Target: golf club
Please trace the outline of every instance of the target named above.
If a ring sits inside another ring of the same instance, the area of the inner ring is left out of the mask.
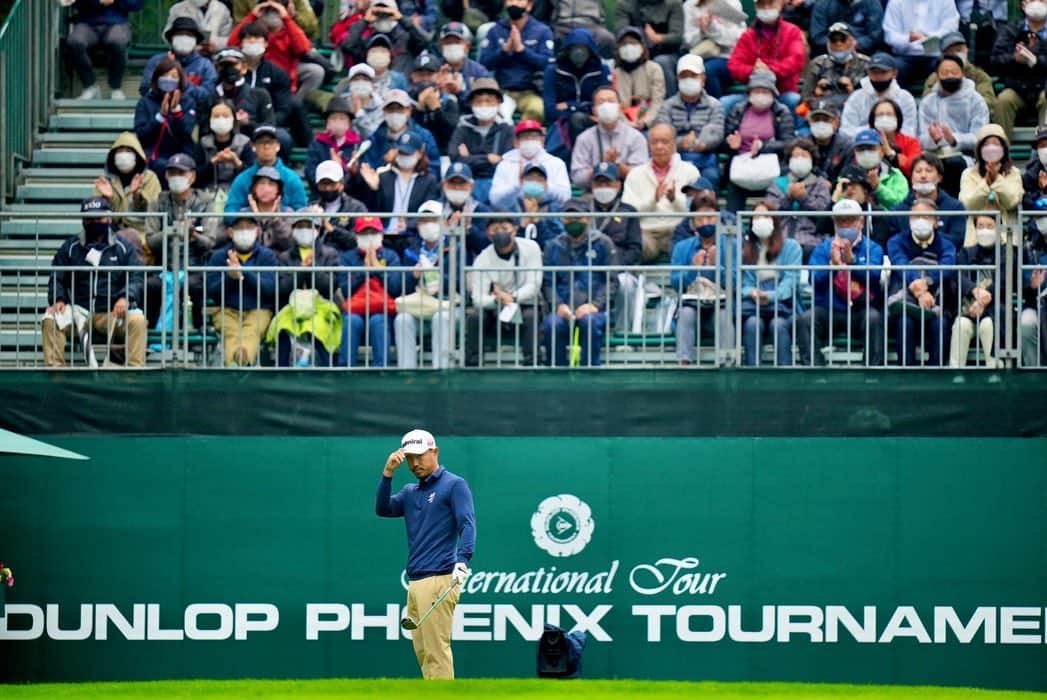
[[[451,584],[437,598],[417,622],[409,615],[405,615],[400,624],[403,629],[410,630],[418,629],[426,620],[430,615],[443,601],[458,584],[457,580],[453,580]]]

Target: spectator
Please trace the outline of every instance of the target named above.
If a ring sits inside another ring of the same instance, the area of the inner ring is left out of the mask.
[[[793,117],[788,108],[774,100],[778,95],[773,76],[768,71],[757,71],[749,80],[747,101],[739,103],[730,111],[726,113],[725,122],[726,143],[735,161],[731,162],[730,183],[727,193],[727,209],[735,213],[742,207],[747,196],[762,196],[774,175],[762,181],[753,177],[759,156],[779,155],[787,142],[793,138],[795,129]]]
[[[165,31],[164,36],[171,48],[171,52],[162,52],[151,56],[144,69],[139,87],[139,96],[145,96],[153,86],[151,79],[160,63],[166,59],[175,58],[180,65],[186,84],[185,92],[198,102],[213,92],[217,82],[217,73],[211,60],[203,55],[200,50],[205,38],[194,19],[181,18],[174,21],[169,29]]]
[[[456,162],[447,169],[442,185],[444,222],[450,229],[460,226],[466,231],[467,259],[477,255],[484,250],[489,242],[486,233],[488,221],[480,215],[491,211],[490,207],[475,198],[475,185],[474,174],[466,163]]]
[[[639,266],[642,262],[642,235],[639,218],[633,217],[605,216],[593,216],[593,227],[610,238],[618,252],[618,263],[625,267]],[[603,162],[597,165],[592,178],[592,212],[604,214],[621,213],[627,214],[636,213],[636,208],[621,202],[621,175],[618,167],[615,163]],[[613,326],[617,334],[627,334],[632,331],[635,321],[634,308],[640,281],[634,271],[625,270],[617,274],[618,283],[616,294],[611,304],[615,310]]]
[[[833,203],[846,199],[856,202],[864,212],[868,214],[887,211],[878,202],[875,195],[876,189],[868,178],[871,171],[863,168],[852,162],[842,170],[833,193]],[[887,217],[866,215],[863,229],[865,235],[883,248],[893,233]],[[805,263],[810,254],[805,251]]]
[[[437,21],[437,13],[436,4],[425,0],[398,0],[405,20],[419,29],[426,38],[426,44],[432,39]]]
[[[562,160],[545,151],[544,144],[545,132],[541,124],[534,120],[524,119],[514,127],[516,148],[506,152],[496,166],[493,178],[490,197],[492,206],[496,209],[505,208],[521,197],[521,177],[526,166],[536,164],[541,165],[548,178],[548,195],[560,204],[570,197],[571,188],[566,166]]]
[[[826,211],[831,205],[831,183],[814,171],[814,158],[817,148],[808,139],[800,138],[792,141],[785,147],[783,154],[787,167],[787,173],[775,178],[767,192],[767,200],[776,211]],[[820,220],[807,216],[798,215],[774,220],[777,229],[781,230],[786,237],[797,242],[803,250],[804,257],[808,257],[824,238],[818,231]]]
[[[238,212],[248,207],[248,194],[258,169],[262,167],[273,167],[279,174],[282,185],[281,204],[295,210],[305,207],[307,201],[305,188],[298,174],[278,159],[280,148],[275,127],[264,125],[255,129],[252,139],[255,151],[256,161],[253,165],[245,167],[235,179],[230,187],[225,209],[226,212]]]
[[[372,192],[370,204],[371,211],[400,214],[416,212],[422,203],[439,198],[439,181],[433,174],[426,154],[423,150],[421,141],[415,134],[404,132],[395,141],[395,155],[390,168],[379,174],[366,162],[361,168],[361,177]],[[417,236],[416,221],[393,216],[385,224],[386,243],[399,257],[409,244],[413,237]]]
[[[728,70],[735,81],[745,84],[750,82],[754,73],[770,71],[776,78],[775,96],[793,112],[800,102],[799,79],[808,57],[802,33],[797,26],[780,18],[784,0],[756,0],[757,21],[741,37],[728,59]],[[732,95],[722,99],[725,114],[729,114],[735,105],[744,100],[744,97]]]
[[[318,198],[310,205],[321,210],[324,215],[321,225],[320,243],[337,251],[343,253],[356,247],[355,235],[352,229],[352,222],[356,215],[367,213],[367,207],[361,202],[345,192],[344,171],[342,163],[332,160],[327,160],[318,165],[315,172],[315,191]]]
[[[247,84],[254,88],[262,88],[269,94],[273,108],[273,121],[281,133],[281,142],[287,154],[296,145],[306,147],[314,136],[308,122],[308,115],[302,98],[292,92],[291,80],[286,71],[265,58],[268,51],[268,30],[260,21],[243,26],[240,35],[245,71],[244,76]]]
[[[1026,210],[1032,210],[1037,209],[1037,201],[1047,197],[1047,127],[1041,127],[1036,130],[1033,145],[1033,151],[1022,176],[1024,194],[1021,209]],[[963,248],[962,242],[954,242],[958,248]]]
[[[579,365],[595,367],[600,365],[603,339],[607,328],[608,308],[616,287],[616,277],[610,273],[574,269],[556,272],[554,268],[563,267],[580,268],[617,265],[617,252],[612,240],[592,227],[588,214],[591,210],[589,203],[576,197],[564,203],[564,232],[548,243],[544,257],[546,296],[554,310],[546,316],[542,325],[543,339],[547,361],[554,366],[569,366],[568,347],[577,346],[580,354]]]
[[[602,0],[588,0],[582,3],[575,0],[556,0],[551,23],[555,38],[563,47],[566,38],[574,31],[581,30],[591,36],[600,56],[605,58],[613,55],[615,48],[615,36],[608,28],[605,5]]]
[[[481,364],[481,338],[494,335],[503,343],[511,339],[520,346],[523,366],[531,367],[535,366],[537,315],[541,308],[542,272],[542,252],[535,241],[515,236],[517,225],[512,218],[497,214],[486,221],[486,234],[490,243],[475,259],[471,273],[471,304],[466,313],[466,366],[475,367]],[[503,310],[516,304],[520,316],[505,323],[500,320]]]
[[[432,39],[432,31],[423,28],[410,19],[404,17],[394,0],[372,0],[364,16],[364,21],[353,24],[341,46],[342,50],[349,53],[354,63],[365,61],[374,68],[379,80],[388,69],[400,75],[409,74],[415,56],[426,49]]]
[[[131,29],[129,14],[142,9],[144,0],[122,0],[118,2],[105,2],[101,0],[76,0],[71,4],[76,15],[65,41],[67,57],[72,67],[76,72],[84,89],[78,99],[87,100],[101,97],[89,52],[100,43],[105,49],[111,100],[126,100],[125,92],[121,89],[127,58],[127,49],[131,42]]]
[[[363,162],[375,169],[394,161],[397,153],[397,145],[402,135],[409,134],[420,142],[427,157],[427,164],[433,177],[438,181],[440,173],[440,154],[432,135],[429,131],[412,120],[412,102],[407,93],[401,90],[390,91],[383,107],[384,122],[370,135],[371,147],[363,157]]]
[[[912,77],[924,76],[932,70],[940,55],[940,40],[949,33],[957,30],[959,26],[959,15],[954,2],[933,3],[922,0],[888,0],[885,10],[883,22],[885,41],[900,64],[901,81],[908,85]]]
[[[387,95],[391,90],[398,89],[406,91],[408,84],[406,73],[410,71],[414,61],[407,53],[402,53],[403,58],[394,66],[393,61],[393,44],[391,38],[386,34],[378,33],[371,36],[364,45],[366,50],[365,59],[365,64],[372,68],[374,75],[374,80],[377,90]]]
[[[249,86],[244,77],[247,71],[243,53],[238,48],[226,48],[219,52],[215,59],[218,71],[218,82],[214,92],[198,105],[198,117],[200,124],[210,126],[211,106],[220,101],[228,101],[234,106],[236,118],[240,132],[250,137],[259,125],[273,125],[275,121],[272,99],[266,90]],[[206,130],[201,129],[202,134],[207,134]]]
[[[543,121],[543,103],[538,91],[538,83],[548,63],[553,60],[554,44],[552,32],[548,26],[529,15],[535,4],[530,0],[506,0],[507,19],[500,20],[492,27],[480,46],[479,62],[492,71],[498,83],[515,102],[523,120]]]
[[[452,135],[448,147],[448,154],[452,163],[461,163],[468,166],[475,183],[472,195],[478,202],[489,203],[493,177],[497,166],[503,156],[513,148],[513,124],[504,121],[499,114],[499,106],[502,100],[502,93],[496,81],[491,78],[484,77],[475,79],[467,101],[472,113],[461,118]],[[483,225],[483,237],[486,242],[486,226]]]
[[[196,182],[197,187],[213,192],[221,191],[224,198],[236,176],[246,167],[253,165],[255,161],[255,154],[248,137],[240,132],[235,115],[235,107],[230,101],[219,101],[210,107],[209,127],[206,133],[201,135],[195,149],[194,158],[198,166]]]
[[[954,56],[960,61],[963,69],[963,75],[974,83],[976,92],[985,100],[991,120],[995,112],[997,98],[992,77],[984,70],[970,60],[968,46],[964,37],[960,32],[952,32],[943,37],[940,44],[943,56]],[[939,79],[937,71],[929,73],[924,83],[923,95],[930,94],[937,84]]]
[[[447,67],[442,87],[443,91],[456,97],[459,101],[461,107],[465,107],[467,97],[475,87],[475,81],[479,79],[489,79],[492,75],[482,64],[470,58],[472,35],[468,27],[460,22],[450,22],[442,27],[440,34],[439,49]]]
[[[233,27],[232,17],[229,8],[220,0],[179,0],[169,9],[167,23],[164,29],[165,34],[170,31],[176,20],[180,18],[187,18],[192,20],[205,36],[201,43],[200,49],[203,54],[210,56],[226,47],[229,35]]]
[[[93,196],[81,203],[81,212],[93,216],[82,220],[83,232],[67,239],[54,255],[48,285],[48,306],[42,322],[42,339],[45,367],[65,367],[65,342],[70,333],[79,338],[88,357],[93,358],[91,348],[91,332],[105,333],[107,350],[112,342],[125,342],[125,360],[128,367],[142,367],[145,363],[147,327],[145,318],[138,306],[142,301],[143,282],[141,273],[119,269],[143,265],[136,249],[113,232],[112,210],[108,198]],[[98,270],[90,272],[74,271],[62,268],[93,266]],[[116,268],[110,272],[99,272],[107,268]]]
[[[720,303],[724,298],[728,272],[726,265],[725,244],[717,236],[718,208],[714,194],[704,193],[694,198],[691,204],[690,235],[674,245],[670,264],[677,268],[670,273],[670,284],[680,295],[681,301],[676,322],[676,349],[678,360],[683,367],[699,361],[699,350],[704,347],[717,351],[733,347],[734,329],[726,310]],[[689,266],[694,269],[680,269]],[[703,342],[703,337],[711,342]]]
[[[852,138],[859,129],[864,128],[875,105],[884,99],[889,99],[897,103],[903,116],[899,121],[899,130],[909,136],[916,137],[918,130],[918,117],[916,104],[912,94],[900,87],[896,79],[898,73],[894,58],[883,52],[874,55],[870,60],[868,77],[860,80],[860,87],[847,98],[843,108],[841,131]]]
[[[258,168],[252,179],[250,193],[248,197],[248,207],[241,211],[254,213],[259,227],[258,239],[261,244],[279,254],[293,246],[293,238],[291,228],[292,221],[288,218],[271,216],[271,214],[292,213],[294,209],[282,203],[283,184],[280,172],[275,168],[270,166]]]
[[[664,102],[658,116],[659,121],[671,125],[675,131],[677,148],[681,158],[692,164],[718,189],[720,181],[720,175],[717,152],[724,139],[724,115],[720,102],[704,89],[705,68],[701,57],[690,54],[680,58],[677,67],[679,92]]]
[[[975,163],[962,174],[959,199],[967,210],[972,211],[991,209],[1000,211],[1002,223],[1001,242],[1006,245],[1018,245],[1017,241],[1007,235],[1008,231],[1017,229],[1017,214],[1023,195],[1021,174],[1010,158],[1010,144],[1001,126],[997,124],[988,124],[979,130],[974,153]],[[968,220],[964,248],[976,244],[973,222]]]
[[[923,154],[913,161],[911,190],[904,200],[895,206],[894,211],[907,212],[918,199],[925,199],[934,202],[939,213],[937,235],[949,241],[958,249],[962,248],[965,235],[967,216],[941,216],[942,212],[961,212],[965,211],[961,202],[940,187],[945,172],[941,161],[933,155]],[[898,216],[889,219],[889,231],[892,236],[908,230],[908,217]]]
[[[390,340],[389,315],[395,312],[395,298],[400,296],[403,283],[401,272],[384,272],[386,267],[400,267],[400,258],[394,250],[383,246],[382,221],[376,217],[363,216],[356,219],[354,229],[358,243],[357,247],[342,254],[340,260],[341,266],[355,268],[347,273],[340,273],[340,290],[345,299],[340,356],[341,366],[359,367],[359,346],[364,339],[371,348],[370,367],[386,367]]]
[[[803,85],[802,99],[809,104],[815,99],[824,98],[842,105],[868,75],[870,58],[865,54],[857,51],[857,42],[849,25],[843,22],[837,22],[829,28],[827,45],[828,53],[817,56],[806,63],[801,81]],[[840,0],[829,0],[836,3]],[[875,4],[876,0],[869,0]]]
[[[383,108],[390,89],[378,85],[375,70],[367,63],[353,65],[347,77],[335,87],[335,94],[351,102],[354,129],[362,138],[368,139],[383,122],[384,117]],[[383,77],[386,85],[392,85],[392,72],[386,71]],[[402,84],[395,89],[405,90],[407,86],[406,80],[397,73]]]
[[[974,82],[964,77],[962,63],[954,56],[946,55],[940,60],[937,71],[940,81],[932,92],[923,96],[920,105],[920,141],[924,151],[931,152],[938,156],[945,168],[945,176],[941,186],[950,194],[955,196],[959,191],[960,178],[967,165],[966,157],[973,153],[976,133],[989,121],[988,109],[983,98],[976,92]]]
[[[186,90],[187,86],[181,66],[175,59],[165,58],[156,65],[150,83],[150,90],[140,98],[136,107],[134,119],[135,133],[144,149],[148,149],[149,167],[162,178],[169,158],[176,153],[190,153],[194,148],[193,133],[196,123],[195,101],[191,93]]]
[[[956,256],[957,266],[974,265],[987,266],[988,270],[958,270],[945,293],[945,299],[955,320],[952,326],[949,359],[949,368],[961,368],[966,366],[969,347],[976,331],[978,336],[986,368],[995,369],[1000,366],[995,353],[995,312],[993,301],[997,291],[996,284],[998,275],[993,271],[998,268],[996,220],[993,216],[984,215],[975,217],[976,245],[960,249]]]
[[[897,102],[890,99],[882,99],[875,103],[868,117],[868,128],[878,131],[881,141],[881,156],[890,166],[899,169],[907,178],[911,173],[912,163],[922,152],[920,141],[901,130],[904,124],[902,111]]]
[[[352,106],[347,99],[336,97],[329,102],[323,113],[325,121],[325,130],[315,136],[309,148],[304,170],[306,182],[316,183],[316,168],[323,161],[332,160],[338,163],[345,170],[361,141],[360,137],[352,128]]]
[[[776,366],[791,366],[793,358],[792,316],[803,309],[797,294],[799,270],[782,270],[774,268],[800,265],[804,255],[798,242],[787,236],[782,223],[789,219],[757,215],[762,212],[777,211],[771,203],[756,204],[750,229],[742,242],[742,264],[760,268],[742,271],[740,283],[743,359],[743,366],[759,366],[764,337],[769,337],[773,346]]]
[[[956,249],[946,238],[936,235],[937,227],[936,205],[931,201],[919,199],[913,204],[908,231],[897,234],[888,241],[887,252],[892,264],[899,267],[914,266],[922,269],[896,271],[891,275],[892,293],[887,300],[888,311],[891,317],[891,326],[899,352],[900,365],[910,367],[924,365],[922,358],[917,359],[917,347],[921,345],[928,354],[928,366],[941,366],[942,348],[948,347],[948,334],[951,326],[944,304],[943,292],[946,286],[955,282],[956,269],[938,269],[956,265]]]
[[[955,0],[960,17],[960,27],[965,37],[969,36],[973,30],[972,45],[977,45],[977,55],[971,57],[971,62],[981,66],[989,66],[992,48],[997,38],[997,26],[1006,24],[1009,18],[1009,0]],[[941,47],[944,53],[947,48],[943,40]],[[990,105],[991,112],[994,107]]]
[[[439,5],[442,16],[453,22],[463,22],[470,30],[475,31],[484,24],[494,22],[501,13],[503,8],[503,0],[482,0],[465,2],[461,0],[440,0]]]
[[[432,134],[440,153],[446,153],[451,136],[459,120],[459,103],[456,95],[446,91],[445,87],[456,82],[447,67],[440,64],[439,59],[433,54],[424,51],[415,59],[414,68],[411,73],[411,84],[409,88],[409,95],[417,105],[415,116],[418,123]]]
[[[301,60],[312,51],[312,42],[283,3],[276,0],[268,0],[257,5],[233,29],[228,40],[228,46],[238,47],[242,44],[240,34],[247,25],[259,21],[265,26],[269,33],[267,47],[265,54],[267,60],[285,71],[291,79],[291,89],[303,98],[321,86],[324,80],[324,70],[320,65]]]
[[[596,52],[596,47],[591,34],[587,30],[576,29],[567,36],[556,59],[545,68],[543,87],[544,119],[558,130],[566,154],[570,153],[579,134],[592,124],[593,97],[596,88],[610,83],[610,74]]]
[[[810,40],[813,56],[822,54],[827,41],[832,42],[832,26],[846,22],[850,35],[856,40],[856,47],[851,49],[869,56],[883,44],[883,7],[880,0],[815,0],[813,4],[810,23]],[[841,50],[829,47],[829,52]]]
[[[683,194],[693,202],[696,198],[705,194],[711,194],[715,201],[718,197],[718,192],[706,178],[701,177],[682,187]],[[682,218],[672,231],[672,245],[674,246],[682,240],[690,239],[694,235],[692,221],[688,218]],[[719,213],[719,225],[726,227],[734,227],[737,222],[737,215],[722,208]]]
[[[319,35],[319,22],[308,0],[278,0],[278,4],[282,4],[287,12],[293,17],[296,23],[308,37],[314,37]],[[238,24],[254,11],[256,5],[268,4],[268,0],[232,0],[233,21]],[[270,14],[264,19],[275,24],[275,18]]]
[[[1047,218],[1040,216],[1028,222],[1028,235],[1023,253],[1023,263],[1027,266],[1038,266],[1033,269],[1029,268],[1022,270],[1022,308],[1020,318],[1020,336],[1021,340],[1020,363],[1021,367],[1047,367],[1047,338],[1043,337],[1047,329],[1047,304],[1044,299],[1045,291],[1044,282],[1047,277],[1047,245],[1044,232],[1047,228]],[[1045,206],[1041,205],[1036,208],[1042,212]]]
[[[212,253],[208,267],[229,267],[226,273],[210,272],[205,275],[208,297],[219,305],[212,317],[214,327],[221,340],[225,366],[230,367],[251,366],[257,364],[261,340],[265,334],[274,313],[277,290],[277,273],[273,271],[254,272],[252,268],[274,268],[279,264],[275,253],[259,242],[259,220],[248,213],[234,222],[230,242]]]
[[[1047,122],[1047,100],[1044,96],[1044,85],[1047,80],[1047,4],[1041,0],[1023,0],[1022,9],[1026,17],[1021,23],[1013,22],[1001,25],[993,48],[991,60],[993,71],[1003,82],[1005,88],[998,94],[995,121],[1002,127],[1007,140],[1012,139],[1015,122],[1035,109],[1038,124]]]
[[[192,158],[184,154],[176,154],[169,159],[166,166],[166,180],[169,186],[149,208],[150,214],[165,213],[167,222],[178,222],[188,234],[188,241],[172,232],[166,237],[167,249],[164,249],[166,231],[163,218],[155,217],[147,219],[146,243],[156,264],[167,264],[165,272],[151,275],[145,280],[146,292],[143,305],[148,321],[148,328],[155,328],[166,306],[170,309],[170,299],[164,299],[164,275],[169,297],[173,297],[181,283],[176,283],[171,270],[185,271],[188,266],[206,266],[218,237],[219,220],[215,218],[204,218],[192,215],[212,212],[213,195],[194,187],[197,165]],[[186,273],[185,284],[191,304],[193,328],[201,328],[205,303],[203,274],[196,272]]]
[[[635,128],[644,130],[650,127],[656,120],[666,95],[664,75],[659,65],[650,59],[641,30],[635,27],[626,27],[619,32],[613,80],[624,108],[623,112],[627,122]]]
[[[578,137],[571,155],[571,177],[573,185],[582,189],[588,189],[596,166],[602,162],[615,164],[619,172],[627,176],[631,169],[645,163],[649,158],[646,141],[643,134],[627,124],[623,117],[618,95],[613,87],[606,85],[596,89],[593,95],[593,118],[595,125],[582,132]]]
[[[815,305],[797,318],[796,333],[801,359],[805,364],[825,365],[825,357],[821,350],[830,339],[830,333],[839,333],[842,328],[848,333],[848,349],[857,345],[865,349],[867,365],[882,366],[884,362],[884,319],[877,305],[880,297],[879,281],[883,260],[883,249],[863,234],[865,222],[860,204],[845,198],[833,206],[835,236],[822,242],[811,255],[809,264],[813,266],[831,266],[832,269],[820,269],[812,271]]]
[[[901,171],[883,159],[882,150],[883,144],[879,132],[872,129],[863,129],[855,136],[855,161],[858,166],[867,172],[867,179],[873,190],[876,203],[885,209],[891,209],[904,199],[909,191],[908,181]]]
[[[682,4],[680,0],[621,0],[616,7],[616,26],[621,27],[631,26],[642,28],[653,60],[662,68],[666,86],[666,96],[676,93],[675,72],[676,60],[682,45],[684,25]]]
[[[563,223],[557,218],[533,215],[560,211],[560,202],[549,193],[548,173],[540,163],[530,163],[525,165],[521,177],[521,186],[520,195],[513,202],[503,202],[500,208],[521,213],[519,236],[537,241],[544,251],[549,242],[564,232]]]
[[[278,256],[280,266],[306,269],[279,273],[279,303],[281,307],[267,333],[267,343],[277,345],[277,365],[283,367],[332,367],[332,356],[338,349],[342,335],[342,315],[337,303],[341,299],[334,272],[309,270],[318,267],[336,267],[340,264],[338,252],[320,242],[317,236],[320,220],[314,215],[319,212],[310,206],[299,211],[303,218],[291,220],[294,244]]]
[[[748,18],[738,0],[689,0],[683,4],[684,24],[684,49],[702,58],[708,75],[706,89],[712,97],[720,98],[732,82],[727,66],[727,58],[747,28]]]
[[[652,216],[641,219],[643,262],[650,263],[669,254],[673,229],[687,210],[687,203],[683,188],[697,180],[700,174],[693,165],[683,160],[677,153],[675,131],[670,125],[658,123],[649,130],[648,138],[651,161],[633,169],[625,180],[622,201],[642,212],[656,212],[661,216]]]
[[[815,170],[831,182],[835,182],[844,166],[853,160],[853,140],[840,131],[840,109],[832,100],[818,99],[809,104],[808,119],[812,138],[817,148],[815,160]]]
[[[109,200],[113,214],[125,214],[114,218],[117,228],[133,228],[143,237],[146,229],[144,218],[133,217],[133,213],[147,212],[150,204],[158,199],[162,189],[161,183],[155,172],[148,169],[146,155],[138,139],[133,132],[123,132],[115,140],[107,156],[103,175],[95,180],[93,194]],[[143,252],[139,244],[139,253]]]

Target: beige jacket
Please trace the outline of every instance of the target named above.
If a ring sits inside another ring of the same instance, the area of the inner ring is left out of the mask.
[[[684,217],[687,211],[687,198],[681,189],[698,179],[700,173],[695,166],[682,160],[678,154],[674,154],[668,177],[672,179],[675,185],[673,201],[665,197],[656,200],[655,196],[658,184],[650,161],[632,170],[626,178],[621,202],[631,205],[639,211],[650,211],[673,216],[655,216],[642,218],[640,223],[642,232],[660,232],[671,231]]]
[[[103,177],[107,179],[113,190],[111,205],[113,211],[122,213],[147,212],[151,204],[157,201],[162,190],[162,186],[156,174],[147,167],[147,160],[144,150],[135,134],[128,131],[120,134],[114,142],[107,157],[105,171]],[[128,185],[123,185],[123,179],[116,169],[113,158],[116,148],[129,147],[138,155],[138,161],[132,175],[141,173],[143,182],[138,192],[132,195],[130,188],[131,177],[127,177]],[[121,228],[135,228],[141,236],[142,249],[145,249],[146,222],[144,217],[125,216],[116,218],[117,225]],[[96,185],[94,195],[98,196],[102,194]],[[148,252],[143,255],[148,259]]]
[[[661,106],[666,96],[666,86],[663,72],[660,66],[652,60],[648,60],[630,72],[616,66],[614,77],[621,103],[625,109],[636,104],[644,106],[643,114],[638,123],[638,128],[647,128],[655,123]]]
[[[1013,165],[1008,173],[1000,176],[990,186],[975,165],[964,171],[961,178],[959,198],[965,209],[970,211],[985,210],[999,210],[1001,214],[1002,228],[1001,243],[1006,244],[1021,240],[1021,232],[1017,230],[1018,222],[1017,213],[1022,201],[1024,191],[1020,169]],[[965,248],[976,245],[974,217],[968,217],[964,242]],[[991,193],[995,195],[993,203],[989,201]]]

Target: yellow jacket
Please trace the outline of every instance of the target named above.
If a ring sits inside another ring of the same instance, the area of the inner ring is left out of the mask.
[[[343,321],[340,309],[333,303],[317,295],[313,314],[309,317],[298,317],[292,304],[285,305],[272,320],[267,333],[266,342],[274,345],[279,332],[286,331],[296,338],[308,333],[321,343],[328,352],[333,353],[340,347]]]

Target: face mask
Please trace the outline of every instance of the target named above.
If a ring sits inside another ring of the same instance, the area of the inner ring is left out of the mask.
[[[137,164],[137,155],[128,151],[120,151],[114,155],[113,159],[115,168],[122,174],[127,174],[134,170]]]
[[[251,42],[249,43],[243,43],[241,49],[246,57],[256,58],[264,55],[267,47],[265,42]]]
[[[764,24],[772,24],[776,22],[780,15],[780,10],[776,8],[766,8],[756,10],[757,19]]]
[[[874,121],[874,127],[878,130],[882,130],[889,133],[894,133],[897,129],[897,121],[896,117],[883,115],[885,116],[877,116]]]
[[[576,68],[580,68],[585,64],[589,57],[589,50],[583,46],[574,46],[568,52],[568,58],[571,64]]]
[[[620,114],[620,106],[616,103],[605,102],[597,106],[596,111],[599,121],[604,124],[614,124],[619,120]]]
[[[461,63],[466,58],[466,53],[464,44],[456,43],[451,43],[441,47],[441,52],[444,58],[448,63],[457,64]]]
[[[976,241],[979,246],[985,248],[990,248],[995,247],[997,239],[996,229],[992,227],[978,227],[976,230]]]
[[[390,33],[397,25],[396,20],[390,19],[376,20],[372,25],[376,32],[383,33]]]
[[[485,122],[493,121],[497,117],[498,111],[498,107],[483,106],[485,107],[473,107],[473,115],[480,121]]]
[[[1038,217],[1035,221],[1037,229],[1042,235],[1047,236],[1047,217]]]
[[[766,217],[761,217],[752,219],[751,229],[754,235],[761,240],[766,240],[770,238],[774,230],[774,224],[773,219]]]
[[[853,244],[857,241],[860,235],[860,229],[856,228],[836,228],[836,236],[842,240],[847,241]]]
[[[371,49],[366,56],[366,63],[377,71],[380,71],[388,68],[391,62],[391,55],[388,49]]]
[[[395,132],[399,132],[406,126],[407,120],[407,114],[404,112],[392,112],[384,114],[384,118],[385,122],[389,129]]]
[[[882,80],[872,80],[870,77],[870,82],[872,86],[877,93],[884,93],[891,85],[894,79]]]
[[[602,205],[606,205],[614,201],[618,194],[617,188],[613,187],[594,187],[592,191],[595,201]]]
[[[867,170],[877,167],[881,162],[881,155],[878,150],[866,149],[856,151],[856,161],[859,166]]]
[[[681,94],[687,97],[693,97],[698,95],[702,92],[703,86],[702,80],[697,78],[688,78],[682,79],[678,82],[678,87]]]
[[[822,141],[830,139],[834,133],[834,128],[831,122],[825,121],[812,121],[810,124],[810,129],[813,136],[818,140],[822,140]]]
[[[396,163],[398,168],[408,171],[413,171],[417,165],[420,159],[420,156],[416,154],[407,155],[403,154],[398,154],[396,157]]]
[[[588,228],[588,224],[586,222],[574,221],[563,224],[568,235],[572,238],[579,238],[587,232]]]
[[[1027,3],[1024,9],[1027,18],[1035,22],[1042,21],[1047,18],[1047,2],[1034,1]]]
[[[359,248],[364,251],[373,250],[377,250],[381,248],[382,238],[382,234],[359,234],[357,237],[357,243]]]
[[[811,172],[814,164],[810,158],[792,157],[789,162],[789,170],[796,177],[801,179],[807,177]]]
[[[318,192],[320,200],[326,203],[330,203],[335,201],[340,198],[341,194],[338,190],[322,190]]]
[[[698,226],[695,228],[695,232],[700,238],[707,239],[716,235],[716,228],[715,224],[707,224],[705,225]]]
[[[445,197],[449,203],[455,206],[461,206],[466,202],[470,195],[469,191],[465,190],[451,189],[445,189]]]
[[[952,94],[960,90],[963,82],[963,78],[947,78],[939,81],[943,92],[948,94]]]
[[[232,85],[239,81],[242,77],[239,67],[235,65],[222,65],[218,71],[221,82],[227,85]]]
[[[332,122],[327,124],[327,131],[337,139],[343,138],[349,130],[349,125],[342,122]]]
[[[441,239],[441,228],[439,222],[427,222],[418,224],[418,230],[421,237],[425,242],[432,243]]]
[[[1036,152],[1039,160],[1041,164],[1047,167],[1047,146],[1042,148],[1038,148]]]
[[[845,65],[853,57],[853,52],[849,51],[830,51],[829,54],[833,62],[839,65]]]
[[[177,55],[182,56],[186,56],[193,52],[196,48],[197,44],[195,37],[183,34],[172,37],[171,44],[173,52]]]
[[[937,187],[935,183],[913,183],[912,190],[919,195],[931,195],[936,191]]]
[[[996,163],[1002,160],[1004,154],[1004,150],[1001,146],[989,144],[983,147],[981,151],[982,160],[988,163]]]
[[[511,20],[518,20],[522,18],[526,13],[525,8],[518,6],[509,6],[506,11]]]
[[[492,234],[492,241],[496,249],[503,249],[507,248],[512,244],[515,234],[507,231],[499,231]]]
[[[368,80],[355,80],[350,82],[349,91],[351,96],[360,97],[365,97],[371,94],[372,90],[372,83]]]
[[[171,93],[178,89],[180,85],[180,81],[178,78],[164,77],[160,77],[157,81],[157,88],[163,93]]]
[[[930,220],[923,218],[919,218],[910,220],[910,229],[915,240],[922,242],[927,242],[933,235],[934,227],[934,223]]]
[[[167,178],[169,188],[172,193],[178,195],[182,194],[189,190],[190,187],[189,176],[172,176]]]
[[[100,222],[97,220],[90,220],[84,222],[83,226],[85,234],[85,241],[97,241],[105,239],[108,235],[110,230],[110,224]]]
[[[536,199],[541,198],[545,192],[545,186],[541,183],[533,181],[525,181],[522,185],[522,192],[524,197]]]
[[[619,54],[622,60],[627,63],[634,63],[640,60],[643,54],[643,48],[639,44],[633,43],[628,43],[622,45],[619,49]]]
[[[234,119],[231,117],[212,117],[209,123],[211,131],[221,136],[228,134],[233,130],[234,124]]]
[[[298,246],[302,248],[311,248],[315,242],[316,232],[311,226],[303,227],[294,228],[292,232],[295,241]]]
[[[535,139],[528,139],[520,142],[519,147],[520,154],[526,159],[529,160],[534,159],[541,151],[543,147],[542,141]]]
[[[232,236],[234,247],[240,252],[246,252],[250,250],[254,247],[257,237],[258,230],[254,228],[249,229],[244,229],[234,230]]]
[[[262,14],[261,20],[270,31],[272,33],[278,32],[283,26],[283,22],[279,13],[275,11],[267,11]]]
[[[750,104],[756,109],[760,111],[765,111],[771,106],[774,101],[773,96],[763,93],[758,93],[756,94],[750,95],[749,100]]]

